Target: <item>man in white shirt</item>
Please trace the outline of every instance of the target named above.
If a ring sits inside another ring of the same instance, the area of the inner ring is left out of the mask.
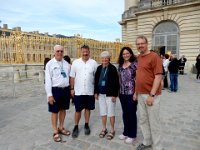
[[[90,55],[89,46],[85,45],[84,44],[81,48],[81,58],[78,59],[73,62],[71,68],[70,77],[71,95],[74,96],[74,102],[76,111],[75,114],[75,124],[72,135],[73,138],[77,138],[79,134],[79,132],[78,125],[81,117],[81,113],[84,108],[85,110],[85,128],[84,126],[85,131],[85,135],[89,135],[90,133],[89,123],[90,115],[90,110],[94,110],[95,108],[94,88],[94,78],[97,66],[96,60],[90,59]]]
[[[54,48],[54,55],[55,57],[48,62],[46,66],[45,75],[45,89],[47,94],[48,104],[48,109],[50,113],[51,111],[51,119],[53,131],[53,138],[55,142],[61,142],[61,139],[60,134],[66,135],[70,135],[70,131],[64,129],[64,122],[66,114],[66,110],[69,109],[70,98],[69,79],[70,67],[69,63],[64,60],[63,57],[64,53],[63,46],[59,45],[55,45]],[[58,124],[58,117],[59,119],[59,127]]]

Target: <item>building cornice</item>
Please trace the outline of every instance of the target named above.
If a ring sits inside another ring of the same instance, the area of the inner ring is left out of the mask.
[[[126,24],[127,20],[128,21],[137,19],[137,16],[142,14],[146,14],[151,12],[166,11],[177,9],[181,7],[187,7],[196,6],[200,5],[200,0],[190,0],[187,2],[176,3],[174,4],[168,5],[156,6],[156,7],[152,5],[153,6],[144,7],[143,8],[141,3],[140,2],[138,7],[130,7],[128,11],[127,9],[122,15],[122,21],[119,21],[119,24],[122,25]]]

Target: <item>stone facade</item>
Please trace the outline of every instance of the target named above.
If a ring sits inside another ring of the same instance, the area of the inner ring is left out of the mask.
[[[122,16],[122,20],[119,22],[122,27],[122,41],[131,43],[135,51],[136,49],[135,44],[135,40],[138,35],[144,35],[148,38],[149,42],[149,49],[156,49],[160,47],[165,46],[165,52],[177,54],[178,57],[185,55],[188,60],[187,65],[188,70],[191,70],[195,61],[196,57],[200,52],[200,0],[125,0],[125,10]],[[167,29],[167,24],[172,24],[177,29],[173,34],[173,30]],[[171,38],[167,37],[171,36]]]

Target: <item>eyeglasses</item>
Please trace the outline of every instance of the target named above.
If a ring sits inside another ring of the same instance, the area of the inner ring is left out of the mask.
[[[125,53],[121,55],[126,56],[130,55],[130,53],[129,53]]]
[[[63,50],[58,50],[55,52],[60,53],[58,52],[63,53]]]
[[[136,43],[137,46],[148,44],[146,43]]]

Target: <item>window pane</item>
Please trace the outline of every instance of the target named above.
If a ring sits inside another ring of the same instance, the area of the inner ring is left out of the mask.
[[[161,23],[154,29],[153,34],[154,39],[153,40],[154,46],[160,47],[162,46],[166,46],[166,51],[170,51],[176,54],[177,54],[178,47],[177,49],[177,47],[178,43],[177,45],[178,39],[178,31],[179,33],[177,25],[175,23],[171,22],[167,21],[169,22],[165,22]]]
[[[165,37],[164,36],[160,36],[160,45],[164,46],[165,44]]]

